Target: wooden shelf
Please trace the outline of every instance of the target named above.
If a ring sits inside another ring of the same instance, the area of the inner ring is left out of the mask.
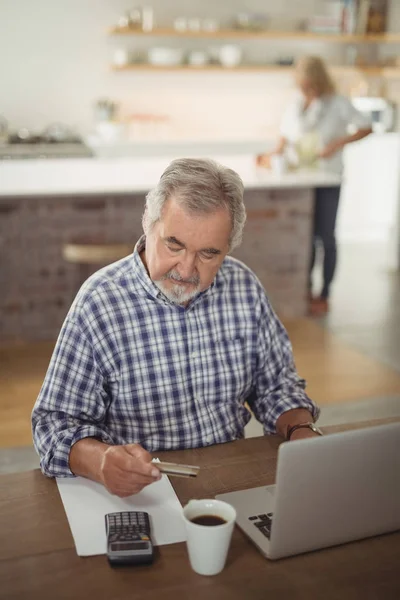
[[[210,64],[202,66],[183,65],[165,66],[161,66],[144,63],[135,63],[124,66],[111,66],[112,70],[117,71],[183,71],[206,72],[219,72],[221,71],[229,73],[240,72],[259,72],[282,71],[288,71],[294,68],[290,66],[272,65],[240,65],[236,67],[224,67],[221,65],[212,65]]]
[[[289,72],[293,70],[293,66],[269,65],[242,65],[231,68],[220,65],[210,65],[198,66],[186,65],[164,66],[153,65],[144,63],[137,63],[124,66],[112,66],[111,70],[116,71],[173,72],[223,72],[227,73],[248,72]],[[380,76],[390,78],[400,78],[400,68],[390,67],[332,66],[330,68],[333,74],[340,74],[363,73],[370,76]]]
[[[345,34],[319,34],[310,32],[294,31],[254,31],[232,30],[219,30],[211,32],[203,31],[184,31],[180,32],[170,28],[157,28],[147,32],[140,29],[127,27],[122,28],[114,27],[108,32],[112,35],[125,35],[156,36],[180,38],[227,39],[225,38],[236,39],[272,40],[281,39],[291,39],[297,41],[315,41],[348,44],[377,43],[400,43],[400,33],[371,34],[367,35]]]

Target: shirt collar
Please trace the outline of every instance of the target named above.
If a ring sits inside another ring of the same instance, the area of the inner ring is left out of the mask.
[[[196,304],[211,293],[215,285],[215,279],[208,288],[199,294],[185,307],[180,306],[171,302],[161,291],[150,278],[139,254],[145,249],[146,241],[145,235],[142,235],[135,246],[133,254],[133,272],[135,277],[140,283],[146,294],[151,296],[153,298],[164,303],[182,309],[189,310]]]

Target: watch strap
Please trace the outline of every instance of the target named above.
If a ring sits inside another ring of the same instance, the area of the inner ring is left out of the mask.
[[[305,428],[307,428],[311,430],[319,435],[323,435],[322,431],[312,422],[306,422],[302,423],[299,423],[292,426],[288,427],[286,435],[286,439],[289,440],[294,432],[298,429]]]

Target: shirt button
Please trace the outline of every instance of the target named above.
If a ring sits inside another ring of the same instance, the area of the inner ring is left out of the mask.
[[[194,359],[198,357],[200,355],[196,352],[192,352],[191,357]]]
[[[206,442],[209,443],[211,443],[212,439],[212,438],[211,436],[207,436],[206,438]]]

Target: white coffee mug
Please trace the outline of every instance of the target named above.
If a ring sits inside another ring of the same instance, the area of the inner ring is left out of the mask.
[[[232,534],[236,518],[236,510],[226,502],[212,499],[203,499],[201,500],[190,500],[183,510],[187,539],[187,544],[189,559],[192,569],[200,575],[214,575],[222,571],[225,565]],[[220,519],[221,523],[216,525],[198,524],[192,520],[200,517],[215,517]]]

